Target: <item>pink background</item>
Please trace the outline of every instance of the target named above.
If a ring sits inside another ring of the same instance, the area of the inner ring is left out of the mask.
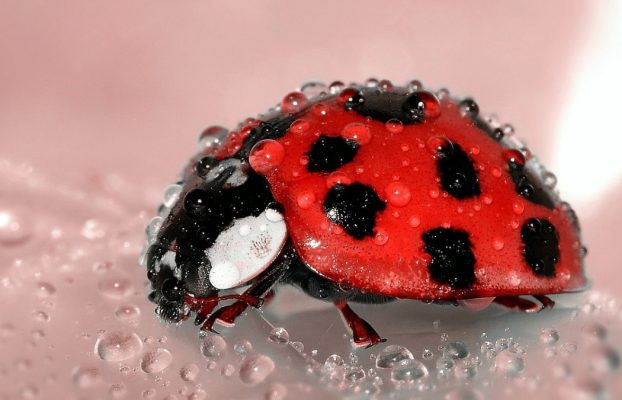
[[[51,183],[89,189],[106,177],[119,176],[127,183],[117,201],[151,212],[159,200],[159,190],[173,180],[186,159],[194,152],[197,134],[208,124],[232,126],[245,117],[264,111],[306,81],[362,81],[371,76],[390,79],[398,85],[416,77],[432,88],[448,87],[455,96],[474,96],[484,113],[496,113],[503,122],[510,122],[545,164],[557,173],[562,196],[575,206],[584,226],[584,236],[590,250],[587,267],[596,287],[615,294],[622,288],[619,276],[619,230],[622,225],[622,167],[619,93],[622,89],[622,5],[613,1],[526,1],[516,2],[468,1],[315,1],[311,2],[267,1],[223,2],[209,1],[45,1],[3,0],[0,6],[0,161],[28,165]],[[0,207],[11,206],[6,177],[0,190]],[[83,215],[97,217],[97,207]],[[27,200],[20,201],[25,208],[33,204]],[[32,218],[37,219],[36,210],[30,208]]]

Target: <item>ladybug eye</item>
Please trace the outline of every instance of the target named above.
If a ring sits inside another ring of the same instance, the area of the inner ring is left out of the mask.
[[[161,288],[161,292],[164,298],[169,301],[173,302],[180,301],[182,297],[184,290],[182,282],[175,278],[167,278],[163,283]]]

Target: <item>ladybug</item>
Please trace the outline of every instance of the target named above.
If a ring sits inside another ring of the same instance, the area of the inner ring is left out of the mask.
[[[234,132],[212,126],[200,136],[200,151],[183,170],[180,181],[165,190],[164,203],[147,229],[147,242],[142,260],[147,269],[152,290],[148,298],[157,305],[156,314],[168,322],[179,323],[193,315],[203,330],[212,330],[216,321],[229,325],[249,307],[261,307],[278,283],[293,284],[314,298],[334,302],[352,332],[354,345],[375,345],[383,338],[348,306],[349,302],[380,303],[403,299],[459,304],[479,299],[526,312],[538,311],[555,303],[546,295],[583,289],[588,283],[582,266],[585,253],[576,214],[554,191],[554,178],[512,134],[512,127],[480,116],[478,105],[471,98],[453,99],[445,89],[432,94],[417,82],[401,87],[372,80],[363,85],[335,83],[308,99],[303,92],[290,93],[266,115],[245,120]],[[225,299],[236,301],[217,308]]]

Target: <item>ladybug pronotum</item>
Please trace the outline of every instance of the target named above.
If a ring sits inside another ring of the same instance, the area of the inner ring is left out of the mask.
[[[469,299],[490,298],[500,305],[523,311],[536,311],[555,304],[545,295],[579,290],[587,285],[582,262],[585,253],[576,216],[568,204],[561,201],[549,182],[551,175],[511,134],[511,127],[480,117],[478,105],[471,99],[454,99],[444,90],[435,94],[414,83],[404,88],[390,85],[344,85],[337,83],[309,100],[302,92],[289,93],[278,107],[262,117],[247,119],[233,132],[217,127],[208,128],[200,138],[201,149],[183,171],[179,182],[166,188],[164,203],[148,228],[143,263],[147,268],[157,314],[168,322],[180,322],[195,314],[195,323],[210,331],[215,321],[231,325],[249,306],[260,307],[278,283],[294,284],[312,297],[334,302],[353,334],[354,345],[373,345],[383,339],[347,305],[351,302],[376,303],[404,299],[454,303]],[[236,300],[219,308],[219,301]]]

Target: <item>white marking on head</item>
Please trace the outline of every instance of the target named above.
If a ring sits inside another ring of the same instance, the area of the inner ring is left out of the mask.
[[[220,234],[213,245],[205,252],[212,266],[209,277],[211,284],[218,289],[227,289],[244,285],[269,267],[280,252],[287,238],[287,229],[281,213],[268,209],[257,217],[251,216],[235,220],[232,226]]]

